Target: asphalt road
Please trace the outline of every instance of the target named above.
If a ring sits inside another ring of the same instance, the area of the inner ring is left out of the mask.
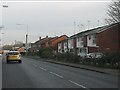
[[[35,60],[27,58],[22,58],[22,60],[23,60],[21,64],[16,62],[7,64],[5,58],[3,58],[2,63],[2,88],[83,88],[87,89],[92,88],[118,88],[118,78],[117,76],[101,73],[96,72],[82,69],[72,67],[61,65],[56,64],[47,62],[45,62],[42,60]]]

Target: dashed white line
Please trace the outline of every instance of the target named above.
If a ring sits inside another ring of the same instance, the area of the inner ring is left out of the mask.
[[[37,67],[36,63],[35,65],[34,63],[33,66]]]
[[[89,90],[88,88],[75,82],[71,80],[67,80],[70,82],[78,86],[86,89]],[[56,73],[50,71],[49,73],[50,73],[58,77],[63,78],[64,78],[64,77]],[[48,70],[39,66],[39,68],[45,71],[46,71]],[[37,67],[39,65],[33,64],[33,66]]]
[[[52,74],[61,78],[62,78],[64,77],[56,73],[52,72],[49,72]]]
[[[48,70],[39,66],[39,68],[45,71],[46,71]]]
[[[44,62],[42,63],[46,63],[48,62]]]
[[[83,88],[89,89],[88,88],[75,82],[71,80],[68,81],[74,84]]]

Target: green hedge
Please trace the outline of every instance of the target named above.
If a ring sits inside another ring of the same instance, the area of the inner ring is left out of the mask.
[[[38,53],[41,58],[53,58],[53,55],[52,48],[43,48],[41,49],[40,49]]]
[[[102,58],[95,59],[91,58],[93,59],[84,59],[80,61],[80,63],[85,64],[93,65],[102,67],[115,68],[120,68],[120,64],[119,66],[120,62],[120,53],[113,53],[109,54],[105,54]]]
[[[74,63],[79,63],[81,58],[76,55],[75,55],[72,53],[62,53],[64,54],[58,53],[57,56],[57,60],[62,61]]]

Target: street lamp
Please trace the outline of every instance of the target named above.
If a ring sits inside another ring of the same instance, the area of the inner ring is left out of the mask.
[[[6,5],[1,5],[5,8],[8,8],[8,6]]]
[[[25,46],[26,50],[26,55],[28,51],[28,24],[15,24],[18,25],[22,25],[26,26],[26,31],[27,29],[26,36],[26,42]]]
[[[90,20],[86,21],[88,22],[88,31],[90,28]]]
[[[1,48],[0,49],[2,50],[2,34],[3,34],[5,33],[2,33],[3,23],[3,10],[1,8],[2,11],[2,13],[1,20],[2,18],[1,23],[2,25],[0,27],[0,46]],[[8,8],[8,6],[7,5],[0,5],[1,6],[2,6],[2,8]]]
[[[8,8],[8,6],[6,5],[0,5],[1,6],[3,7],[1,8]],[[2,10],[2,14],[1,18],[3,18],[3,10],[1,9]],[[2,19],[2,23],[3,24],[3,21]],[[2,27],[4,26],[2,25]]]

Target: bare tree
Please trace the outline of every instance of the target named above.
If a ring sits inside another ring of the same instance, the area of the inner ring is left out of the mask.
[[[120,22],[120,0],[114,0],[116,1],[112,1],[110,5],[109,4],[107,12],[108,18],[104,20],[106,21],[106,22],[110,24],[111,23],[115,23]]]

